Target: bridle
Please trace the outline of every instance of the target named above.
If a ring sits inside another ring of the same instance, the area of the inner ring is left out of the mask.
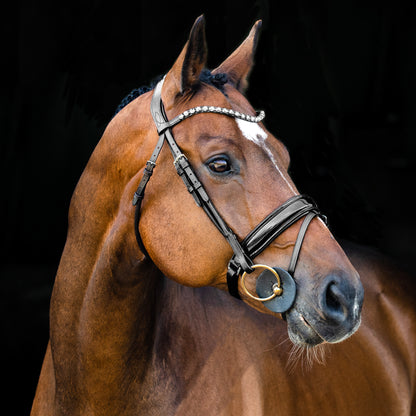
[[[202,208],[216,227],[229,243],[234,253],[228,265],[227,275],[228,293],[241,300],[238,289],[238,280],[241,275],[242,289],[249,297],[262,302],[272,311],[282,313],[288,310],[293,304],[296,294],[296,287],[293,277],[304,237],[310,223],[315,216],[320,216],[325,219],[312,199],[304,195],[297,195],[291,198],[271,213],[259,224],[240,242],[235,234],[226,223],[216,209],[203,186],[197,177],[188,160],[177,144],[172,133],[173,126],[194,115],[204,113],[215,113],[256,123],[261,122],[265,116],[263,110],[255,116],[245,114],[226,108],[210,106],[203,106],[192,108],[186,111],[169,121],[166,115],[161,95],[164,78],[155,87],[151,103],[151,113],[159,135],[159,139],[153,152],[145,167],[142,179],[134,195],[133,204],[136,208],[135,213],[135,230],[137,242],[142,252],[149,258],[147,251],[143,244],[139,231],[139,225],[142,203],[146,186],[149,181],[164,143],[167,142],[173,156],[175,168],[198,206]],[[269,246],[276,238],[297,221],[304,217],[296,240],[289,265],[288,270],[253,263],[253,259]],[[245,276],[256,269],[264,269],[257,280],[256,290],[259,297],[252,295],[245,286]]]

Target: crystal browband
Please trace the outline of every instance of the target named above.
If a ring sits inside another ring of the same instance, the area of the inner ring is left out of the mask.
[[[261,111],[255,116],[248,115],[234,110],[220,107],[208,106],[198,106],[185,111],[177,117],[181,120],[181,121],[195,114],[200,113],[219,113],[244,120],[257,123],[263,120],[265,116],[265,112]]]
[[[204,113],[214,113],[226,115],[230,117],[236,118],[250,122],[257,123],[261,122],[265,117],[265,112],[263,111],[257,112],[256,116],[245,114],[235,110],[221,107],[211,106],[198,106],[187,110],[177,116],[168,122],[163,122],[158,125],[158,133],[160,134],[168,128],[171,128],[180,122],[194,115]]]

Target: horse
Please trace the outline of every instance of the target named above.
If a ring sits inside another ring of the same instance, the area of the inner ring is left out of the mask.
[[[205,18],[197,18],[182,52],[162,80],[125,104],[109,123],[78,182],[70,203],[67,239],[57,273],[50,304],[50,337],[30,415],[317,415],[416,415],[415,389],[416,313],[413,303],[415,283],[373,253],[360,248],[342,248],[329,231],[324,217],[311,199],[300,194],[287,172],[290,160],[286,147],[263,126],[264,112],[256,113],[245,97],[261,25],[259,20],[239,47],[213,71],[206,70]]]

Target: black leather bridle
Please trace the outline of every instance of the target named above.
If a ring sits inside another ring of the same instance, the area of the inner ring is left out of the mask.
[[[170,121],[167,118],[161,96],[164,78],[155,87],[151,103],[151,113],[159,135],[157,144],[145,167],[142,179],[134,195],[133,204],[136,208],[135,215],[135,230],[137,242],[142,252],[150,259],[140,236],[139,229],[141,206],[146,186],[152,174],[163,145],[166,141],[173,156],[175,168],[198,206],[202,208],[216,227],[229,243],[234,253],[228,265],[227,278],[229,293],[233,296],[240,299],[238,288],[238,279],[242,274],[251,273],[257,266],[274,271],[278,282],[273,284],[267,283],[266,295],[272,295],[268,298],[284,299],[285,284],[295,286],[290,280],[294,273],[305,234],[310,223],[315,216],[321,215],[316,205],[312,199],[304,195],[296,195],[288,200],[270,214],[248,234],[242,243],[228,226],[216,209],[203,186],[197,177],[188,160],[177,144],[172,133],[172,127],[189,117],[202,113],[216,113],[256,123],[260,122],[264,117],[264,112],[260,112],[256,116],[246,115],[231,109],[209,106],[195,107],[184,112]],[[287,272],[282,269],[278,268],[254,264],[253,260],[281,234],[292,225],[303,217],[305,217],[298,233]],[[293,303],[295,295],[295,291],[291,299],[287,299],[278,306],[273,308],[273,301],[265,302],[265,306],[276,312],[284,312],[290,308]],[[270,279],[270,272],[266,269],[259,278],[266,273]],[[267,298],[255,298],[263,301]]]

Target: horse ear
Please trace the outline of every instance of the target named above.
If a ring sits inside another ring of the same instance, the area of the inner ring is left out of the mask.
[[[214,74],[223,73],[227,74],[229,82],[235,86],[240,92],[244,92],[248,86],[248,78],[254,63],[254,56],[259,36],[260,30],[263,22],[259,19],[253,26],[248,36],[238,48],[218,67],[212,72]]]
[[[205,17],[202,15],[197,18],[190,32],[189,38],[177,60],[167,75],[165,83],[171,97],[175,97],[179,94],[183,95],[193,89],[199,81],[199,77],[201,72],[205,66],[207,59],[207,51],[205,31]]]

